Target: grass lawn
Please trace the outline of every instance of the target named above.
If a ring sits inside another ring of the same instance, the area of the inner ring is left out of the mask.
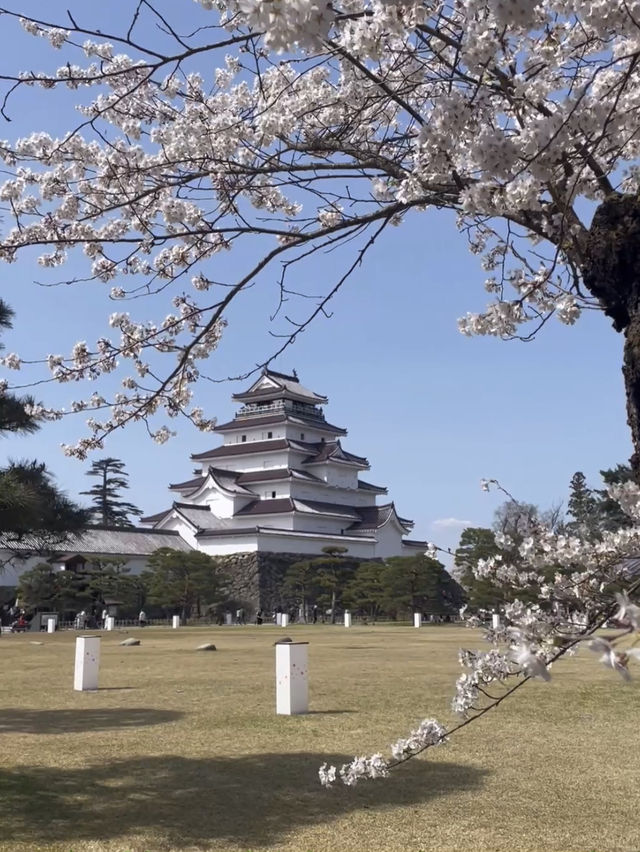
[[[478,646],[480,639],[464,628],[333,627],[132,629],[143,642],[140,647],[120,647],[121,633],[103,634],[99,692],[82,694],[72,691],[75,634],[1,636],[0,643],[0,849],[15,852],[155,852],[159,850],[269,850],[287,852],[379,850],[616,852],[640,850],[638,766],[640,754],[640,679],[626,686],[587,653],[555,665],[551,684],[534,683],[444,746],[400,769],[388,780],[326,790],[317,783],[317,768],[323,761],[344,762],[356,754],[382,750],[426,715],[451,722],[450,701],[459,645]],[[284,634],[309,641],[311,714],[297,717],[275,716],[273,642]],[[218,652],[195,652],[196,645],[213,640]]]

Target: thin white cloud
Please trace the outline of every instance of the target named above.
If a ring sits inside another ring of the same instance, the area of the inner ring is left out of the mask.
[[[432,526],[439,528],[461,528],[473,526],[473,522],[468,520],[460,519],[453,517],[449,517],[447,518],[437,519],[432,522]]]

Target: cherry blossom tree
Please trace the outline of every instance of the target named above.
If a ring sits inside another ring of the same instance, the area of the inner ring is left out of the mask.
[[[636,478],[640,475],[640,137],[640,0],[587,0],[579,4],[552,0],[199,0],[200,24],[186,32],[180,14],[193,0],[173,0],[171,20],[148,0],[131,0],[131,19],[119,33],[92,26],[90,6],[43,21],[4,8],[2,23],[20,25],[62,54],[57,66],[5,74],[6,89],[0,112],[9,118],[26,87],[41,88],[44,105],[61,89],[76,93],[81,119],[57,138],[38,127],[29,137],[0,143],[0,154],[10,175],[0,190],[12,226],[0,243],[0,258],[10,263],[36,248],[41,266],[61,269],[74,254],[86,258],[83,280],[107,283],[112,299],[134,305],[109,316],[110,332],[91,344],[80,340],[69,353],[42,356],[52,381],[98,380],[98,390],[74,403],[74,410],[90,411],[90,435],[66,450],[82,458],[116,428],[143,419],[158,442],[171,435],[167,419],[183,413],[204,430],[213,423],[192,401],[193,386],[219,342],[230,303],[273,268],[279,281],[281,310],[290,324],[280,346],[284,348],[316,317],[359,265],[382,233],[415,210],[451,209],[486,273],[487,309],[459,320],[463,334],[530,338],[553,317],[572,325],[586,308],[604,310],[625,340],[623,369]],[[607,666],[626,678],[636,649],[624,645],[626,635],[640,626],[640,609],[615,588],[637,589],[632,559],[638,552],[638,523],[588,542],[537,524],[520,544],[517,566],[496,555],[477,565],[477,575],[526,587],[544,571],[540,602],[529,607],[517,601],[504,606],[504,628],[488,632],[489,652],[464,652],[454,705],[466,726],[535,677],[548,678],[551,664],[587,642]],[[378,755],[320,771],[323,782],[384,776],[391,767],[444,740],[454,731],[429,718],[393,747],[391,762]],[[319,252],[340,246],[352,255],[314,303],[302,297],[299,316],[290,311],[305,266]],[[610,489],[636,523],[640,518],[638,488],[630,482]],[[240,272],[230,281],[220,273],[220,254],[233,250]],[[592,635],[613,616],[621,631],[612,642]],[[134,317],[143,296],[151,301],[150,318]],[[10,353],[2,361],[11,370],[23,366],[19,353]],[[114,397],[104,390],[109,373],[122,385]],[[61,417],[62,411],[38,409],[38,416]],[[170,314],[158,321],[167,299]]]
[[[638,134],[640,3],[630,0],[613,9],[605,0],[582,3],[578,10],[564,0],[334,0],[200,0],[201,25],[188,34],[180,30],[181,10],[196,10],[191,0],[174,2],[172,22],[147,0],[132,0],[129,25],[114,34],[92,27],[90,7],[49,20],[21,17],[19,10],[1,9],[4,28],[15,22],[62,54],[57,66],[6,74],[2,115],[10,117],[26,87],[41,87],[44,107],[60,87],[76,93],[81,120],[57,138],[38,127],[30,137],[0,143],[0,155],[13,175],[1,186],[0,195],[14,224],[1,241],[0,256],[9,263],[34,246],[44,267],[62,267],[74,253],[86,256],[86,278],[109,283],[113,300],[129,301],[144,294],[156,302],[144,320],[123,309],[112,313],[104,338],[43,359],[53,380],[63,382],[121,373],[122,390],[109,399],[98,390],[75,403],[75,410],[91,410],[90,435],[67,452],[82,456],[114,429],[133,420],[186,413],[200,429],[211,428],[211,419],[192,403],[192,386],[221,337],[229,304],[271,266],[280,280],[282,300],[291,301],[304,265],[320,250],[346,245],[353,255],[307,314],[292,315],[283,347],[314,318],[359,264],[384,229],[400,223],[409,211],[435,207],[453,210],[473,252],[481,256],[491,300],[485,312],[460,319],[462,333],[530,337],[552,316],[569,325],[587,308],[602,308],[625,337],[624,371],[636,471],[640,466],[640,311],[638,295]],[[218,254],[235,250],[241,272],[231,281],[217,275]],[[160,442],[171,435],[165,422],[151,433]],[[4,366],[18,369],[21,356],[10,352]],[[157,320],[168,299],[172,312]]]

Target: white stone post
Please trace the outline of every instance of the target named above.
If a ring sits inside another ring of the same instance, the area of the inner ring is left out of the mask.
[[[230,613],[226,613],[225,616],[225,624],[228,626],[232,626],[233,623],[232,618],[232,614]]]
[[[276,613],[276,626],[282,626],[282,622],[283,614],[281,613]]]
[[[345,611],[344,614],[344,627],[349,628],[351,627],[352,621],[351,613],[349,611]]]
[[[413,615],[413,624],[414,628],[421,628],[422,624],[422,614],[419,612],[415,612]]]
[[[172,620],[172,629],[176,629],[180,627],[180,616],[178,615],[173,615]]]
[[[74,690],[78,691],[97,690],[100,654],[100,638],[95,636],[76,637],[74,681]]]
[[[52,617],[48,617],[50,618],[47,618],[47,634],[51,634],[55,633],[56,625],[56,619]]]
[[[304,714],[308,712],[308,642],[298,642],[296,643],[276,643],[276,713],[282,715]]]
[[[108,631],[113,631],[115,628],[115,617],[113,616],[107,616],[105,620],[105,629]]]
[[[283,627],[287,627],[289,622],[289,617],[287,613],[282,613],[281,618],[281,626]]]
[[[501,625],[501,619],[499,614],[497,613],[493,613],[492,616],[492,628],[495,630],[499,629]]]

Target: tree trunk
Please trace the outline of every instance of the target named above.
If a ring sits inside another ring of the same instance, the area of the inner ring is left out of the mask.
[[[336,604],[336,592],[334,588],[331,597],[331,624],[336,624],[336,610],[335,612]]]
[[[614,194],[606,199],[595,212],[587,240],[582,268],[584,285],[598,299],[606,315],[612,318],[614,329],[624,333],[625,339],[622,373],[624,378],[628,424],[630,428],[633,450],[630,462],[636,481],[640,482],[640,199],[634,196]]]

